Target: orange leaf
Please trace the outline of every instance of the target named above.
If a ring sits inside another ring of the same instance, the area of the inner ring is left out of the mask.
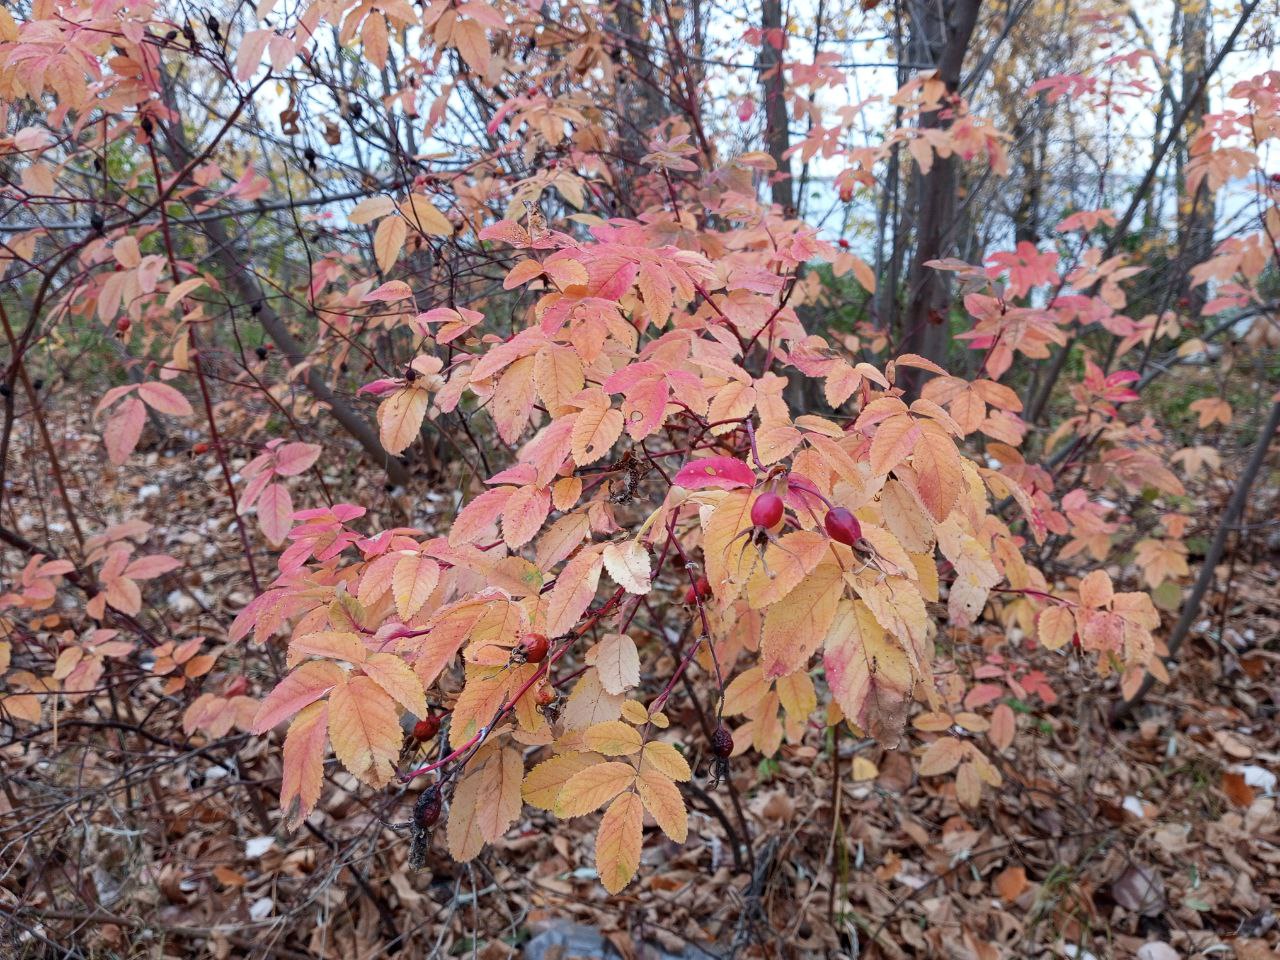
[[[996,892],[1006,904],[1012,904],[1029,887],[1024,868],[1020,867],[1009,867],[996,876],[993,881],[993,885]]]
[[[298,801],[298,811],[289,819],[290,827],[294,829],[311,814],[320,796],[327,739],[328,705],[323,703],[312,703],[297,714],[290,726],[284,743],[280,800],[281,809],[288,813],[294,800]]]
[[[313,661],[304,664],[283,679],[263,700],[254,718],[252,732],[256,734],[263,734],[284,720],[292,717],[305,707],[324,696],[337,685],[343,682],[345,675],[342,669],[332,662]]]
[[[369,677],[358,676],[333,688],[329,700],[329,735],[335,754],[347,769],[370,786],[381,787],[390,780],[403,736],[397,712],[391,697]]]
[[[643,836],[643,806],[640,797],[633,793],[626,793],[613,802],[602,818],[596,841],[596,867],[602,884],[609,893],[617,893],[633,879],[639,867]]]

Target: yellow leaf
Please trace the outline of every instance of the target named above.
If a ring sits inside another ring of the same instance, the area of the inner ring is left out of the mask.
[[[803,668],[821,643],[831,624],[844,588],[843,572],[836,562],[823,562],[795,589],[782,600],[769,608],[765,616],[761,644],[761,663],[768,677],[782,677]]]
[[[379,405],[377,415],[380,431],[380,442],[388,453],[396,455],[407,449],[417,436],[426,413],[430,397],[426,389],[415,386],[407,386],[394,391]]]
[[[841,601],[837,616],[825,641],[824,662],[829,689],[845,714],[889,749],[896,747],[903,731],[913,683],[913,673],[906,654],[896,640],[888,636],[864,602]]]
[[[1055,604],[1042,611],[1037,619],[1037,635],[1042,645],[1048,650],[1057,650],[1071,642],[1076,632],[1075,618],[1070,609]]]
[[[727,493],[713,509],[704,526],[704,553],[709,584],[717,597],[726,602],[737,596],[747,578],[754,555],[748,552],[749,546],[747,537],[738,537],[739,533],[750,527],[750,506],[754,498],[751,490],[732,490]]]
[[[887,418],[879,424],[870,446],[870,463],[873,474],[878,476],[885,475],[911,454],[922,433],[921,428],[910,415],[898,414]]]
[[[553,810],[560,792],[566,782],[579,773],[601,761],[599,755],[587,752],[571,752],[556,756],[536,765],[527,773],[522,786],[522,794],[525,801],[531,805],[549,811]]]
[[[390,780],[403,737],[396,709],[391,698],[369,677],[357,676],[337,686],[330,692],[328,708],[329,718],[329,737],[337,757],[349,771],[370,786],[381,787]]]
[[[347,220],[354,225],[364,225],[390,213],[395,209],[395,202],[389,197],[380,195],[366,198],[357,204],[348,215]]]
[[[519,814],[521,802],[522,759],[518,751],[489,743],[474,756],[453,794],[447,827],[447,840],[450,853],[456,860],[464,862],[475,857],[486,843],[493,843],[503,835]]]
[[[640,733],[635,728],[620,720],[611,720],[594,725],[586,730],[585,735],[587,744],[591,750],[609,756],[629,755],[640,751],[642,744]]]
[[[747,584],[746,592],[749,605],[755,609],[767,607],[783,599],[798,585],[829,552],[829,539],[821,532],[800,530],[779,538],[779,542],[768,546],[762,563],[757,564]]]
[[[816,691],[812,680],[806,671],[801,670],[777,680],[776,687],[780,703],[788,714],[799,719],[807,718],[817,707]]]
[[[641,771],[637,779],[636,787],[643,804],[666,835],[678,844],[686,843],[688,832],[688,812],[675,781],[658,771],[650,768]]]
[[[692,777],[692,772],[685,758],[670,744],[660,741],[651,741],[644,746],[640,768],[642,770],[648,767],[658,770],[671,779],[680,782],[688,782]]]
[[[771,688],[772,682],[765,674],[762,667],[756,666],[743,671],[729,683],[725,689],[723,712],[731,716],[745,713],[761,701]]]
[[[629,792],[615,800],[602,818],[596,841],[596,867],[603,886],[611,894],[619,892],[633,879],[639,867],[643,836],[643,808],[641,799],[634,793]]]
[[[454,231],[453,226],[446,216],[424,196],[412,193],[399,207],[408,225],[427,235],[450,236]]]
[[[554,810],[557,817],[566,818],[585,815],[597,809],[631,786],[636,776],[636,769],[629,764],[619,761],[607,761],[586,768],[570,777],[564,784],[557,797]]]
[[[407,235],[407,224],[398,216],[390,216],[384,218],[379,224],[374,236],[374,252],[379,269],[385,274],[395,265]]]
[[[609,694],[603,687],[596,669],[592,667],[581,677],[568,698],[561,716],[561,721],[566,730],[583,730],[598,723],[617,719],[621,712],[623,694]]]
[[[398,615],[404,621],[408,621],[419,612],[439,582],[440,568],[437,562],[429,557],[409,552],[397,561],[393,571],[393,593]]]
[[[622,706],[621,713],[622,717],[632,724],[642,724],[648,721],[648,714],[645,708],[639,702],[632,700],[627,700]]]
[[[357,634],[352,632],[330,631],[320,631],[303,634],[292,638],[289,644],[289,665],[293,666],[305,656],[314,656],[347,661],[356,665],[365,658],[367,651]]]
[[[1107,606],[1111,601],[1113,594],[1112,580],[1105,570],[1098,569],[1092,571],[1083,578],[1079,587],[1081,603],[1088,608],[1099,608]]]

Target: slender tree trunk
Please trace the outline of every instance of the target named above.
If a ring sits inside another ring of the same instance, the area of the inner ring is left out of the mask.
[[[1193,0],[1183,6],[1182,97],[1188,108],[1183,144],[1183,168],[1191,156],[1191,146],[1204,127],[1204,120],[1209,108],[1209,94],[1204,78],[1208,58],[1209,6],[1205,0]],[[1206,185],[1202,183],[1192,196],[1182,192],[1184,208],[1179,210],[1179,248],[1181,252],[1176,265],[1175,279],[1180,297],[1186,298],[1188,311],[1197,316],[1207,300],[1205,285],[1192,286],[1190,268],[1207,260],[1212,253],[1215,216],[1214,200]]]
[[[768,151],[777,166],[771,185],[771,198],[773,203],[782,207],[785,216],[795,215],[795,204],[789,161],[784,157],[789,145],[788,113],[785,95],[785,79],[781,68],[782,58],[781,46],[785,39],[781,0],[762,0],[762,22],[763,40],[759,60],[763,90]]]
[[[902,352],[916,353],[945,365],[950,340],[948,318],[950,291],[947,275],[925,265],[930,261],[946,255],[953,240],[957,206],[958,164],[954,155],[946,158],[936,157],[928,174],[917,172],[913,178],[915,200],[916,246],[908,275],[907,301]],[[911,58],[916,62],[933,62],[948,93],[954,95],[959,87],[963,60],[975,27],[981,0],[921,0],[910,4],[911,26]],[[919,125],[924,128],[943,129],[950,123],[940,115],[943,110],[924,114]],[[913,369],[909,392],[917,392],[922,381]]]

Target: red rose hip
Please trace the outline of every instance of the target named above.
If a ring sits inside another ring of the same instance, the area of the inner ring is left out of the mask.
[[[418,721],[413,728],[413,737],[420,742],[424,742],[432,739],[438,734],[440,727],[440,722],[439,718],[433,715],[430,715]]]
[[[691,585],[687,590],[685,596],[685,604],[691,606],[695,604],[699,599],[705,600],[711,593],[709,582],[706,577],[699,577],[694,585]]]
[[[829,510],[824,519],[824,528],[831,539],[852,547],[861,537],[861,530],[859,522],[849,509],[837,507]]]
[[[769,529],[777,525],[782,519],[784,507],[781,497],[775,493],[767,492],[760,495],[753,504],[751,510],[751,521],[754,526]]]
[[[525,638],[522,647],[526,662],[539,663],[545,659],[549,650],[549,642],[547,636],[536,633],[530,633]]]

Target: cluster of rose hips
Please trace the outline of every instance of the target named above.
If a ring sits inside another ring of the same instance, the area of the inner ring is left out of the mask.
[[[761,494],[752,505],[751,520],[754,530],[753,539],[760,540],[783,519],[784,503],[782,497],[771,491]],[[843,507],[830,507],[824,518],[824,529],[830,538],[851,547],[855,546],[861,538],[861,526],[851,511]]]

